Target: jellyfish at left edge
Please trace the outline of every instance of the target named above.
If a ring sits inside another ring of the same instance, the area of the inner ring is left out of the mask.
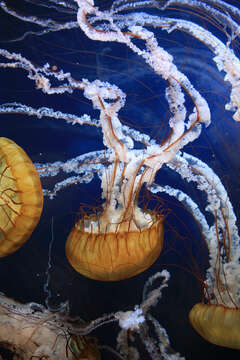
[[[28,240],[39,221],[42,212],[43,204],[43,194],[40,180],[36,170],[32,162],[24,150],[13,141],[7,138],[1,137],[0,140],[0,257],[6,256],[16,251]]]

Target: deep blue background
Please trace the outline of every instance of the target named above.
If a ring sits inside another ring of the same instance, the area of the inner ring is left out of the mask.
[[[75,185],[64,190],[53,200],[45,199],[43,213],[38,226],[26,244],[14,254],[0,260],[0,290],[19,301],[44,303],[47,295],[44,290],[50,240],[54,237],[50,271],[51,305],[56,306],[66,300],[70,300],[71,312],[89,320],[113,311],[132,309],[135,304],[140,304],[143,285],[150,275],[166,267],[171,273],[171,279],[153,313],[168,332],[172,347],[190,360],[203,359],[217,359],[220,355],[233,359],[239,359],[239,352],[215,346],[208,343],[195,333],[188,322],[188,312],[195,303],[201,300],[201,289],[195,276],[203,277],[208,264],[208,253],[193,217],[174,199],[160,194],[158,199],[169,213],[165,226],[165,241],[163,253],[151,268],[134,278],[114,283],[104,283],[84,278],[73,270],[65,258],[64,245],[69,232],[78,217],[80,202],[95,206],[101,196],[99,180],[95,179],[90,185]],[[38,65],[49,64],[72,74],[77,80],[83,77],[93,80],[97,78],[117,85],[128,94],[126,108],[120,112],[121,120],[156,138],[160,142],[166,137],[169,114],[164,94],[165,84],[146,66],[144,62],[123,45],[90,41],[79,29],[38,36],[31,35],[20,41],[11,41],[22,36],[27,31],[40,29],[32,24],[23,22],[0,11],[0,47],[19,53]],[[224,74],[218,74],[209,49],[185,34],[177,32],[171,35],[157,31],[159,43],[172,54],[179,69],[187,75],[209,103],[212,114],[212,123],[208,129],[204,129],[200,138],[184,150],[206,161],[220,177],[228,191],[237,215],[239,215],[240,135],[240,125],[232,121],[232,114],[223,110],[229,95],[229,87],[223,80]],[[24,148],[34,162],[64,161],[86,152],[103,149],[101,130],[92,128],[68,125],[64,121],[45,118],[39,119],[22,115],[0,115],[1,135],[11,139]],[[48,106],[61,111],[76,114],[94,114],[90,104],[78,90],[71,95],[45,95],[38,90],[23,70],[0,70],[0,103],[16,101],[35,107]],[[156,182],[181,188],[193,197],[203,210],[205,197],[193,186],[185,183],[175,174],[164,168],[157,175]],[[23,1],[8,1],[17,9],[26,13],[66,21],[76,17],[53,9],[35,6]],[[101,343],[113,344],[119,329],[117,324],[96,331]],[[215,27],[205,20],[188,12],[185,17],[194,19],[211,30]],[[51,178],[43,181],[44,186],[52,187],[55,179]],[[239,54],[239,44],[237,40],[233,43],[234,50]],[[215,28],[215,32],[226,42],[223,32]],[[53,233],[50,228],[53,222]]]

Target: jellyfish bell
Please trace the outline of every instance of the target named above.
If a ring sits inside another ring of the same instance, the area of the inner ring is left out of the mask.
[[[231,297],[231,301],[227,302],[224,301],[224,288],[227,289],[228,283],[222,285],[222,289],[219,289],[219,294],[223,298],[219,301],[209,299],[209,302],[200,302],[194,305],[189,314],[189,320],[196,332],[206,340],[216,345],[239,350],[240,348],[240,314],[239,303],[235,303],[233,299],[233,295],[230,288],[228,288],[228,296]],[[239,285],[235,283],[234,287],[239,289]]]
[[[221,304],[220,305],[212,304],[196,303],[189,313],[190,322],[195,330],[206,340],[212,343],[217,345],[234,349],[240,349],[240,310],[235,308],[228,308]]]
[[[28,239],[31,235],[37,224],[41,215],[43,204],[43,195],[40,180],[36,170],[32,162],[24,150],[11,140],[1,136],[0,141],[0,214],[0,257],[6,256],[14,252],[22,246]]]
[[[154,213],[144,212],[138,208],[132,218],[115,222],[104,221],[104,213],[101,215],[93,215],[80,219],[75,225],[68,237],[66,244],[66,255],[71,265],[80,273],[90,278],[105,281],[116,281],[128,278],[136,275],[142,272],[153,264],[158,257],[162,249],[163,243],[163,216]]]
[[[209,268],[207,272],[207,279],[203,284],[205,295],[205,302],[203,296],[203,301],[194,305],[189,314],[189,321],[198,334],[202,336],[206,340],[214,344],[221,346],[239,350],[240,348],[240,275],[240,264],[231,261],[227,262],[222,261],[220,267],[217,263],[214,268]]]

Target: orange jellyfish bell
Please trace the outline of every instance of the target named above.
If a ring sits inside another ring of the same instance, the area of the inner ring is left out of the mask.
[[[105,228],[101,224],[102,219],[95,215],[80,219],[72,230],[68,237],[66,244],[66,255],[71,265],[80,273],[85,276],[96,280],[109,281],[117,281],[135,276],[150,267],[158,257],[162,249],[163,243],[163,216],[159,216],[141,211],[141,216],[148,219],[149,226],[145,225],[144,226],[138,225],[139,227],[134,226],[135,222],[131,221],[124,221],[119,224],[110,224]]]
[[[240,310],[233,308],[229,308],[223,305],[197,303],[191,310],[189,316],[190,321],[195,330],[205,339],[210,342],[217,345],[226,347],[234,349],[240,349]]]
[[[11,140],[1,136],[0,141],[0,257],[6,256],[14,252],[22,246],[32,233],[38,222],[42,211],[43,203],[43,197],[40,180],[36,170],[32,162],[24,150]]]

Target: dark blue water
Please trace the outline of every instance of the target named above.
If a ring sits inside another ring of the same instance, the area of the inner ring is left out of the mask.
[[[223,356],[233,359],[239,359],[239,352],[209,344],[195,333],[188,321],[188,312],[195,303],[201,301],[201,290],[196,277],[204,278],[205,271],[208,266],[208,254],[197,225],[193,218],[176,199],[160,194],[158,199],[152,200],[153,208],[160,201],[168,216],[165,222],[165,240],[163,253],[151,268],[134,278],[114,283],[104,283],[85,278],[72,269],[65,256],[64,245],[69,232],[77,219],[80,204],[97,205],[101,196],[100,182],[96,177],[91,184],[74,185],[61,191],[54,200],[45,199],[43,213],[39,224],[26,244],[14,254],[0,260],[0,291],[22,302],[34,301],[44,304],[47,296],[45,289],[49,243],[53,239],[50,274],[51,306],[58,306],[62,301],[69,300],[72,313],[80,316],[86,320],[91,320],[104,314],[121,310],[131,310],[135,304],[140,304],[143,285],[150,275],[165,268],[171,272],[169,287],[163,291],[163,296],[152,312],[167,331],[173,348],[189,360],[204,359],[216,359]],[[144,62],[122,44],[92,42],[78,29],[47,34],[43,36],[30,35],[17,41],[11,41],[20,37],[27,31],[39,31],[38,27],[14,18],[0,10],[0,47],[19,53],[39,65],[49,64],[72,74],[77,79],[86,78],[90,80],[98,79],[118,85],[127,95],[126,107],[120,112],[120,119],[134,128],[146,133],[161,143],[168,134],[167,122],[170,113],[164,95],[165,83],[154,74]],[[232,120],[232,113],[225,111],[224,106],[228,101],[230,86],[223,81],[224,74],[218,72],[209,50],[186,34],[174,33],[168,36],[157,30],[158,40],[174,57],[176,65],[189,77],[194,85],[208,101],[212,115],[212,123],[195,142],[189,144],[184,150],[205,161],[218,175],[227,189],[235,211],[239,216],[240,189],[239,185],[240,165],[240,149],[239,145],[240,125]],[[64,161],[89,151],[104,149],[101,130],[85,126],[73,126],[62,121],[46,118],[39,119],[17,114],[0,114],[1,136],[10,138],[23,148],[34,162],[53,162],[59,160]],[[16,101],[34,107],[46,106],[64,112],[80,115],[86,113],[96,117],[89,101],[85,99],[80,91],[62,95],[47,95],[38,90],[22,69],[0,69],[0,104]],[[180,177],[165,167],[157,174],[156,183],[178,187],[187,193],[204,209],[205,196],[192,185],[182,181]],[[26,14],[33,14],[65,21],[75,19],[74,15],[38,6],[22,1],[21,8],[17,1],[8,2]],[[118,329],[117,324],[99,330],[97,334],[101,343],[114,345]],[[43,179],[43,186],[50,189],[54,186],[54,178]],[[213,27],[206,20],[197,18],[205,26]],[[222,41],[226,40],[222,31],[216,30]],[[236,39],[232,46],[239,52],[239,44]]]

